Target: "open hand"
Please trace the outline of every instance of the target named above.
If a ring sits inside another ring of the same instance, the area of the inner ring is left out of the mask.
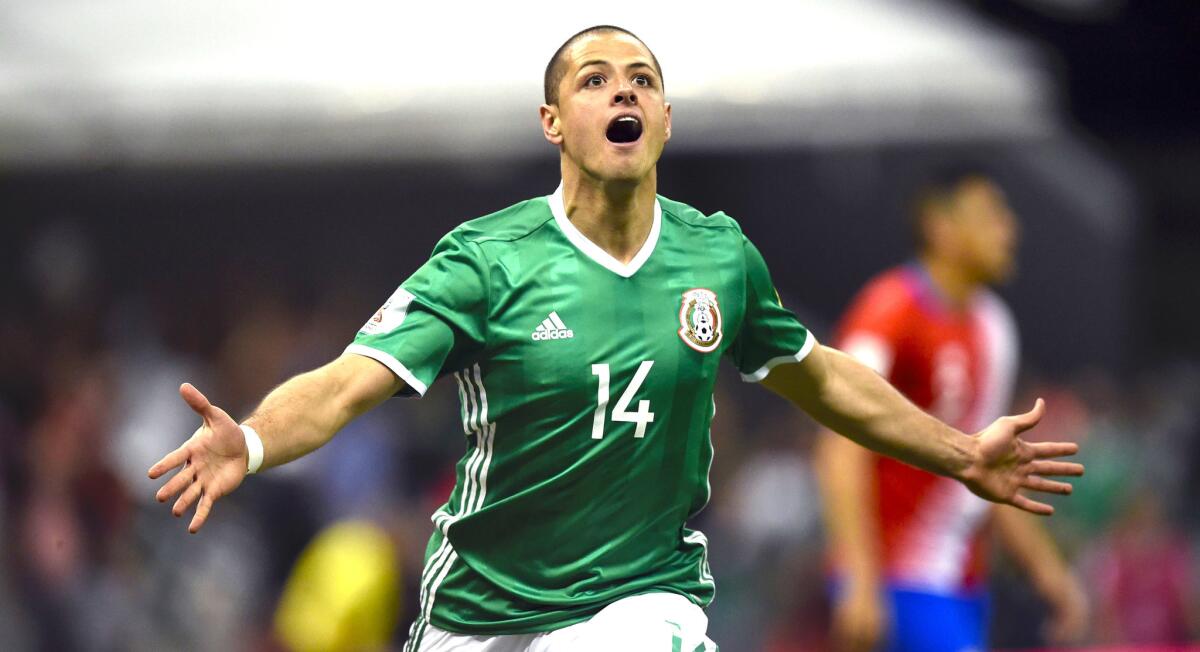
[[[171,511],[179,518],[195,503],[196,509],[188,529],[195,534],[204,524],[216,500],[230,493],[240,485],[247,471],[248,453],[244,436],[236,422],[223,410],[211,404],[205,396],[191,384],[185,383],[179,388],[182,399],[203,418],[203,423],[183,445],[165,456],[149,469],[149,478],[156,479],[176,468],[183,467],[156,492],[156,499],[161,503],[182,492]]]
[[[1010,504],[1020,509],[1039,515],[1052,515],[1055,509],[1048,504],[1032,500],[1018,491],[1022,489],[1062,495],[1069,495],[1073,489],[1069,483],[1047,479],[1043,476],[1081,476],[1085,470],[1082,464],[1058,461],[1052,459],[1075,454],[1078,450],[1077,444],[1062,442],[1026,442],[1018,436],[1037,425],[1045,411],[1044,401],[1038,398],[1032,411],[1019,415],[1002,417],[977,434],[975,461],[963,472],[962,481],[974,493],[990,501]]]

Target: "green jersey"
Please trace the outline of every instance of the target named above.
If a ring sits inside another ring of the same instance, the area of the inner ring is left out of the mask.
[[[815,344],[807,330],[780,304],[763,259],[732,219],[719,212],[709,217],[684,204],[658,197],[648,240],[632,261],[623,264],[589,241],[566,217],[561,188],[553,195],[529,200],[460,226],[439,241],[430,260],[415,272],[361,330],[347,351],[376,359],[406,381],[409,391],[421,395],[438,376],[452,373],[459,396],[466,443],[451,497],[434,515],[412,641],[418,641],[427,622],[454,633],[511,634],[553,630],[585,620],[619,598],[654,591],[676,592],[706,607],[715,593],[703,534],[684,526],[709,501],[708,475],[713,454],[709,430],[715,407],[712,397],[719,358],[729,356],[747,381],[761,380],[775,364],[802,359]]]

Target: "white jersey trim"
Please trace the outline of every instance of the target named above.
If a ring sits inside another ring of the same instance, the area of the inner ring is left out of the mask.
[[[1013,392],[1019,364],[1020,343],[1015,320],[1004,302],[992,292],[985,290],[976,297],[974,315],[986,335],[986,371],[980,393],[981,398],[972,415],[972,422],[966,425],[972,430],[980,430],[1007,412],[1012,406]]]
[[[702,556],[698,567],[699,579],[702,584],[706,584],[714,594],[710,603],[715,600],[715,582],[711,572],[708,557],[708,540],[705,534],[698,530],[694,530],[684,537],[683,541],[695,545],[700,545],[702,549]]]
[[[448,513],[449,501],[436,511],[430,518],[443,539],[436,552],[428,560],[423,571],[419,597],[420,611],[410,630],[410,637],[404,648],[405,652],[417,651],[430,622],[438,590],[458,558],[449,537],[450,529],[456,522],[483,508],[487,493],[488,475],[493,457],[493,443],[497,425],[488,419],[488,401],[480,366],[476,364],[453,374],[458,385],[461,402],[464,433],[476,436],[476,446],[465,465],[458,509],[455,514]]]
[[[811,332],[806,332],[806,339],[800,350],[796,353],[792,355],[776,357],[769,360],[761,367],[757,370],[750,374],[741,374],[742,380],[746,382],[759,382],[767,377],[773,368],[781,364],[795,362],[799,362],[806,358],[816,345],[816,339]]]
[[[404,365],[391,355],[385,352],[362,344],[355,343],[350,345],[345,349],[345,353],[352,353],[373,359],[385,366],[399,377],[420,396],[423,397],[427,390],[427,385],[421,381]]]
[[[584,254],[599,264],[622,277],[627,278],[631,277],[643,266],[655,249],[661,230],[661,204],[655,199],[652,227],[647,239],[633,259],[627,264],[621,262],[590,240],[573,225],[566,213],[561,181],[555,192],[547,197],[550,208],[556,222],[566,237]]]

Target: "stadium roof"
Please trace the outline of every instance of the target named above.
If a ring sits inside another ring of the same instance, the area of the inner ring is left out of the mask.
[[[1054,129],[1052,85],[1033,49],[949,4],[876,0],[827,0],[637,3],[627,9],[581,3],[408,3],[380,0],[275,3],[264,0],[221,0],[191,3],[144,0],[15,0],[0,9],[0,164],[311,160],[488,157],[547,151],[537,123],[542,71],[550,54],[566,36],[589,24],[616,23],[636,32],[652,46],[663,65],[669,98],[675,106],[675,148],[706,149],[1034,136]]]

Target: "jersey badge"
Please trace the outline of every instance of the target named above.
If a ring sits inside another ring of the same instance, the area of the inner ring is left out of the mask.
[[[707,353],[715,350],[720,343],[723,334],[722,327],[722,320],[715,292],[704,288],[694,288],[683,293],[679,316],[681,327],[678,332],[683,342],[696,351]]]
[[[405,319],[410,305],[414,298],[412,294],[399,287],[393,294],[366,324],[360,329],[360,333],[371,335],[387,334],[401,325]]]

